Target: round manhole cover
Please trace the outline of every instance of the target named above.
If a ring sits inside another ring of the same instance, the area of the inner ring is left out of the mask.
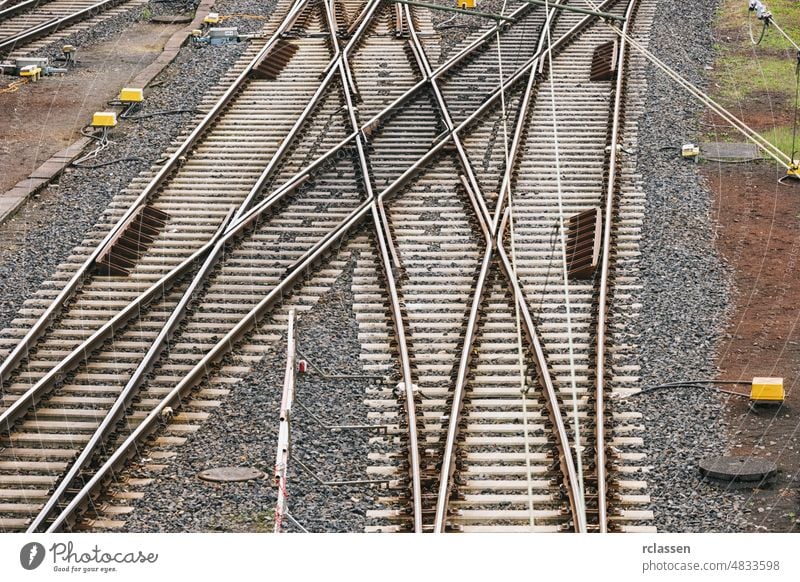
[[[203,480],[213,482],[236,482],[264,478],[264,473],[254,468],[248,467],[219,467],[221,468],[208,469],[199,473],[198,477]]]
[[[714,457],[703,459],[699,465],[701,474],[706,477],[726,481],[742,481],[749,482],[770,479],[776,475],[777,467],[775,463],[764,459],[741,456],[729,456],[727,457]]]

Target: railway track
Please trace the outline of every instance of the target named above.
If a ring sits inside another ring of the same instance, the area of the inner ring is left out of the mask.
[[[639,441],[636,415],[619,414],[605,420],[606,373],[593,370],[599,342],[606,346],[597,321],[599,296],[605,296],[608,270],[584,282],[570,282],[565,296],[562,265],[564,252],[556,235],[560,218],[599,208],[617,214],[616,183],[606,178],[616,164],[605,152],[623,112],[613,97],[626,87],[615,88],[612,80],[589,83],[593,51],[616,36],[602,23],[588,24],[583,15],[564,11],[552,20],[551,39],[569,39],[555,47],[552,64],[541,62],[542,77],[532,77],[527,90],[530,101],[521,100],[523,112],[510,148],[515,170],[504,178],[511,183],[516,234],[512,244],[502,197],[491,215],[480,210],[480,198],[492,200],[462,176],[462,195],[458,197],[457,168],[450,166],[433,169],[430,183],[422,183],[423,198],[414,198],[413,190],[404,193],[398,205],[408,204],[413,213],[398,210],[396,233],[409,286],[401,290],[408,311],[424,426],[424,455],[441,475],[427,480],[437,488],[436,515],[423,505],[424,527],[437,531],[569,531],[646,530],[648,497],[642,493],[643,479],[629,478],[646,470],[635,448]],[[405,530],[412,515],[401,492],[385,499],[387,509],[372,512],[376,530]],[[634,364],[606,378],[616,391],[636,381]],[[616,217],[625,225],[627,239],[637,236],[637,214],[629,212]],[[553,103],[558,103],[559,146],[554,143]],[[374,468],[379,475],[397,475],[400,470],[390,464]],[[620,16],[626,13],[626,3],[603,3]],[[490,252],[494,239],[515,251]],[[615,475],[609,477],[603,455],[611,454]],[[376,458],[398,462],[402,455],[381,453]],[[520,350],[519,327],[525,330],[528,343]],[[567,174],[560,185],[553,174],[560,168]],[[481,241],[485,244],[483,267],[479,269]],[[470,214],[479,218],[480,228],[468,221]],[[519,276],[521,284],[516,290],[508,284]],[[442,192],[426,206],[430,192]],[[629,311],[622,300],[616,310]],[[608,433],[608,443],[597,440]]]
[[[607,231],[618,246],[609,261],[613,281],[609,326],[629,313],[624,285],[634,285],[638,196],[624,161],[617,180],[607,180],[619,166],[605,148],[636,129],[625,124],[612,79],[586,86],[592,51],[614,34],[593,17],[509,2],[513,23],[473,35],[447,58],[437,53],[438,39],[427,12],[378,1],[281,1],[268,24],[266,45],[254,44],[204,102],[198,126],[173,145],[168,162],[143,174],[115,201],[98,226],[0,337],[2,393],[0,407],[0,532],[118,527],[161,465],[282,334],[280,324],[258,325],[266,315],[283,313],[291,306],[309,310],[340,273],[346,253],[359,250],[354,286],[365,368],[386,373],[400,383],[369,395],[376,422],[393,425],[387,436],[374,437],[373,472],[393,480],[380,509],[371,513],[372,530],[434,531],[647,529],[643,479],[620,477],[639,473],[635,415],[602,418],[602,396],[635,381],[635,369],[618,367],[597,387],[593,360],[602,277],[570,284],[570,318],[565,317],[554,225],[560,216],[610,204],[617,219]],[[553,209],[551,148],[547,143],[550,77],[562,106],[560,162],[578,178],[563,185],[563,213]],[[612,455],[612,476],[597,471],[597,450]],[[552,70],[543,58],[547,30],[554,45]],[[148,436],[147,459],[126,470]],[[499,92],[498,41],[503,58],[505,90]],[[621,360],[625,357],[613,339],[599,341]],[[601,6],[623,15],[628,4],[611,1]],[[577,447],[571,412],[577,407],[581,425]],[[610,439],[599,445],[593,419]],[[521,327],[527,338],[521,353],[516,330]]]
[[[0,56],[15,58],[27,56],[56,41],[61,40],[129,10],[146,4],[146,0],[26,0],[9,5],[0,5]]]

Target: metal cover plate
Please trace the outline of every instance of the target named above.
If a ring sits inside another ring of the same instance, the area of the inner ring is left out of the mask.
[[[704,459],[699,463],[699,468],[702,475],[709,478],[727,481],[745,481],[750,482],[773,478],[777,472],[777,465],[773,462],[765,459],[741,456],[728,456],[724,457],[712,457]]]
[[[208,469],[199,473],[198,477],[202,480],[213,482],[237,482],[263,478],[264,474],[263,472],[251,467],[219,467],[221,468]]]
[[[749,143],[710,142],[701,144],[701,151],[704,157],[715,159],[732,160],[743,160],[758,159],[760,155],[759,149],[755,144]]]

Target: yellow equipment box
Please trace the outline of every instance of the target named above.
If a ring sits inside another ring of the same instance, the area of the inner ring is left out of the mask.
[[[36,81],[40,76],[42,71],[41,67],[34,65],[27,65],[29,66],[22,67],[19,71],[19,76],[24,77],[29,77]]]
[[[143,101],[143,90],[139,88],[123,88],[120,93],[118,98],[120,102],[129,103],[137,103]]]
[[[700,153],[700,149],[697,145],[693,144],[686,144],[682,146],[681,153],[683,158],[697,158]]]
[[[204,18],[203,22],[206,24],[215,24],[219,23],[220,19],[219,13],[211,12]]]
[[[91,125],[94,127],[114,127],[117,123],[116,112],[98,112],[94,113]]]
[[[750,400],[757,402],[783,402],[784,398],[783,378],[754,377],[752,381]]]
[[[475,7],[475,0],[457,0],[457,6],[462,9],[474,9]]]

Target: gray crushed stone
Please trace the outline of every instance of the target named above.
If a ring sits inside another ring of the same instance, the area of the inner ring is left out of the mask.
[[[731,275],[715,249],[711,211],[712,193],[699,177],[695,165],[680,158],[678,148],[684,143],[696,141],[701,106],[659,71],[648,68],[647,112],[639,122],[638,170],[643,176],[647,198],[641,250],[642,312],[638,324],[642,386],[680,380],[717,377],[715,353],[726,320],[731,288]],[[732,494],[702,480],[697,467],[702,458],[726,453],[726,428],[719,397],[707,391],[692,389],[670,389],[637,396],[628,401],[631,408],[643,413],[645,451],[653,470],[645,476],[658,530],[665,532],[701,532],[740,531],[746,527],[739,500]],[[649,49],[697,85],[705,86],[705,70],[714,60],[712,22],[719,0],[701,0],[686,4],[661,0],[652,30]]]

